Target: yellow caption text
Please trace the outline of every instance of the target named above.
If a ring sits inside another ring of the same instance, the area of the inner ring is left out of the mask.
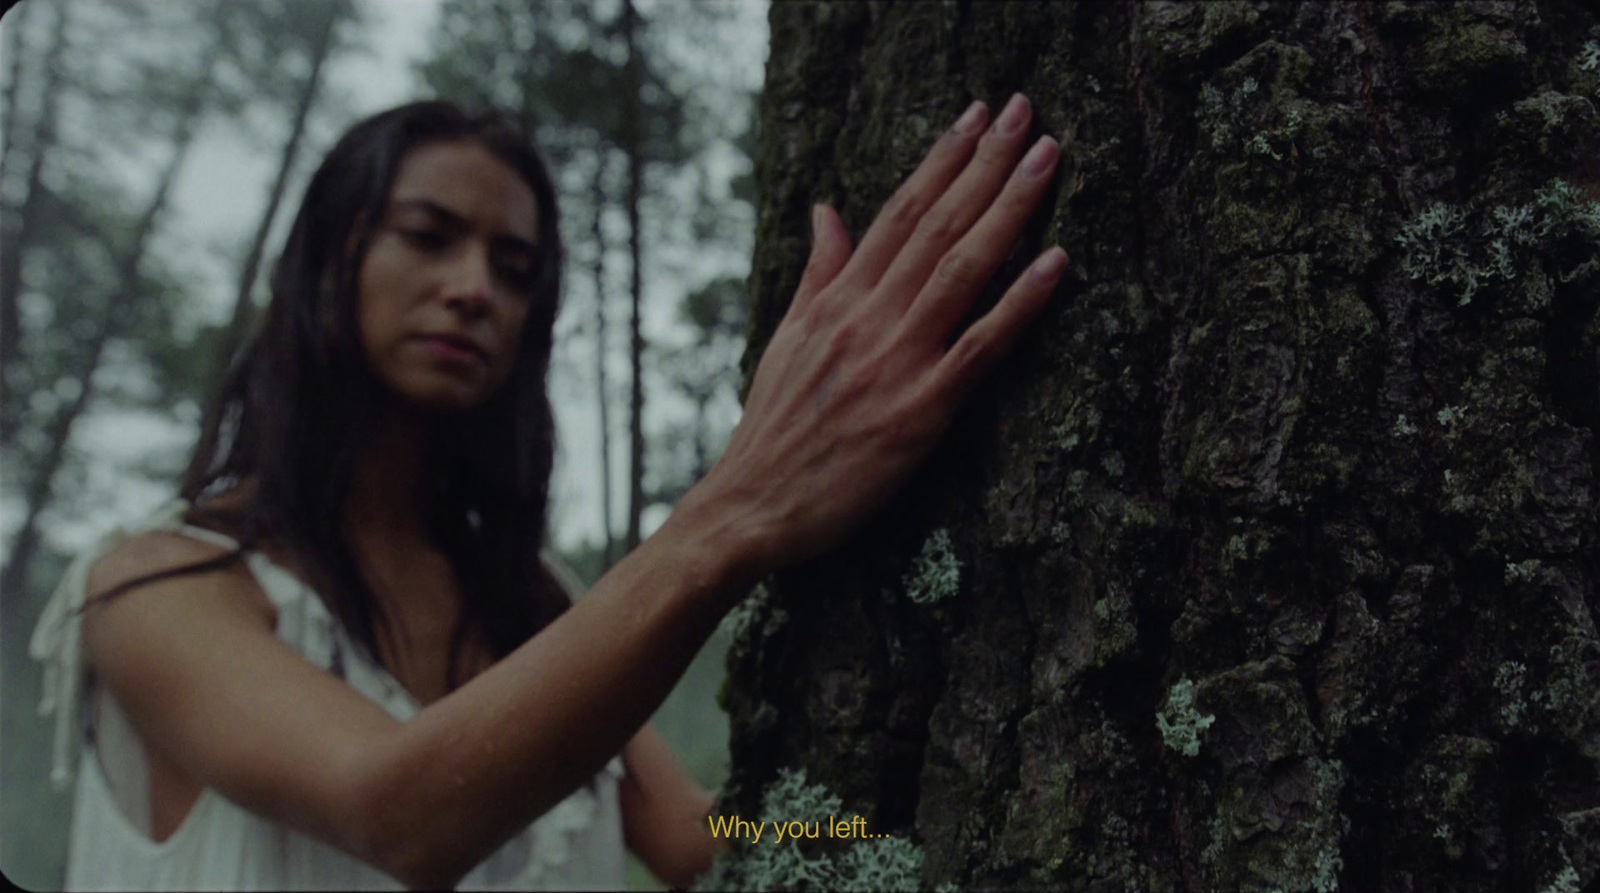
[[[707,816],[713,837],[749,839],[752,843],[760,843],[764,833],[769,841],[782,842],[787,839],[827,837],[849,839],[883,838],[891,836],[868,833],[866,818],[858,815],[846,820],[829,815],[826,821],[750,821],[738,816]]]

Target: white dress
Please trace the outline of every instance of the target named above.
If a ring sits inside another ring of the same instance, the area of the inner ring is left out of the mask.
[[[56,715],[52,778],[62,788],[72,781],[74,752],[80,749],[65,885],[68,890],[290,890],[401,889],[394,878],[338,849],[249,812],[207,787],[177,830],[160,843],[149,836],[146,765],[140,745],[114,701],[95,685],[81,654],[79,606],[84,602],[89,565],[130,537],[156,530],[177,532],[231,549],[233,539],[182,522],[183,503],[172,504],[147,523],[113,531],[72,564],[44,611],[29,647],[33,657],[46,663],[41,713]],[[464,877],[457,889],[622,889],[626,880],[618,786],[623,764],[615,758],[586,786],[558,804]],[[416,714],[420,706],[388,672],[366,658],[314,592],[259,552],[249,552],[243,560],[278,611],[276,636],[312,663],[335,674],[403,722]]]

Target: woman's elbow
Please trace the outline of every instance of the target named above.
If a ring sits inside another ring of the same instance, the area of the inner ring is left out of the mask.
[[[472,866],[459,852],[441,844],[439,836],[414,819],[397,812],[384,813],[380,810],[369,814],[363,822],[352,847],[354,854],[409,889],[453,889]]]
[[[347,788],[345,849],[409,889],[452,889],[476,863],[451,836],[437,813],[431,816],[418,807],[414,782],[397,782],[391,775],[368,768]]]

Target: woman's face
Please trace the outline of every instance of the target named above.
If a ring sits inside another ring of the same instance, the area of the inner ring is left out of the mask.
[[[401,161],[388,200],[358,273],[358,315],[361,340],[374,375],[395,395],[418,408],[440,411],[462,410],[484,403],[505,381],[514,365],[537,274],[538,211],[534,192],[516,172],[476,141],[426,143],[410,151]]]

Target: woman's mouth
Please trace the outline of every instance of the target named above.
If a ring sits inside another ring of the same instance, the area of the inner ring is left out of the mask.
[[[429,352],[438,359],[456,365],[487,365],[488,359],[487,352],[471,339],[464,336],[446,334],[423,335],[419,339]]]

